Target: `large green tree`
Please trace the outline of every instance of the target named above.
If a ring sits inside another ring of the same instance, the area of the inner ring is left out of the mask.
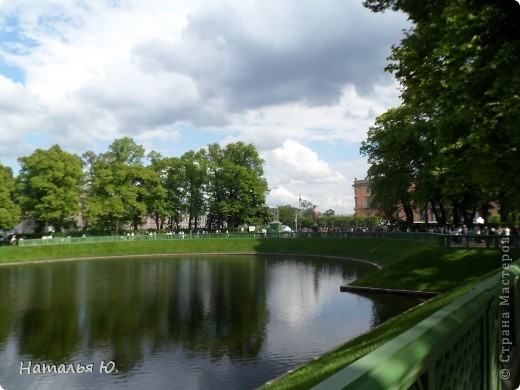
[[[164,175],[162,176],[165,190],[165,211],[169,225],[170,230],[178,230],[180,227],[180,223],[186,211],[186,198],[187,196],[185,192],[186,174],[185,165],[181,158],[175,157],[165,159],[166,165]]]
[[[263,175],[263,160],[259,155],[255,147],[251,144],[247,145],[241,142],[229,144],[223,148],[216,144],[208,145],[208,170],[209,184],[208,188],[209,216],[210,225],[219,228],[235,228],[242,224],[254,224],[267,222],[269,212],[265,204],[265,199],[268,192],[267,182]]]
[[[399,180],[389,180],[395,165],[391,163],[397,157],[402,164],[408,163],[403,176],[410,173],[414,188],[413,199],[423,205],[427,202],[432,209],[441,215],[451,209],[454,222],[462,220],[469,224],[478,208],[485,212],[492,202],[498,202],[503,219],[520,207],[520,169],[515,160],[520,144],[520,133],[518,125],[520,118],[520,68],[520,6],[513,0],[492,1],[472,0],[447,0],[432,2],[421,2],[410,0],[366,0],[365,5],[375,11],[391,9],[406,12],[413,23],[400,44],[393,47],[388,70],[393,72],[402,86],[402,105],[399,109],[400,119],[405,125],[401,128],[394,128],[395,115],[390,112],[380,116],[363,147],[370,160],[377,160],[377,167],[372,168],[368,175],[375,179],[373,196],[383,198],[385,192],[396,193]],[[411,154],[406,144],[396,150],[383,150],[382,145],[389,143],[388,139],[397,139],[401,131],[405,140],[410,133],[414,134],[420,154]]]
[[[411,123],[407,114],[402,108],[390,110],[378,118],[375,125],[369,130],[367,141],[363,142],[361,152],[369,157],[368,161],[370,165],[367,177],[371,184],[371,207],[380,210],[388,217],[403,209],[408,224],[413,223],[413,184],[417,177],[418,165],[418,157],[421,153],[420,141],[415,126]]]
[[[38,149],[29,156],[18,158],[21,168],[20,173],[17,178],[18,186],[18,195],[23,211],[42,226],[51,226],[61,229],[75,224],[75,218],[81,213],[81,197],[83,190],[84,174],[80,157],[62,150],[57,144],[46,150]]]
[[[152,163],[147,167],[152,171],[151,175],[156,179],[148,182],[151,187],[146,201],[148,209],[148,214],[154,218],[157,230],[161,230],[164,229],[167,218],[170,213],[170,209],[168,199],[168,192],[167,183],[170,158],[165,158],[159,153],[152,151],[146,156]]]
[[[181,158],[181,161],[184,172],[182,183],[182,187],[184,196],[185,207],[185,211],[188,218],[188,227],[191,231],[191,228],[197,229],[199,216],[203,215],[206,211],[207,207],[207,201],[208,173],[207,168],[208,162],[206,152],[203,148],[198,152],[190,151],[185,153]]]
[[[117,233],[128,224],[140,225],[142,218],[148,214],[149,208],[147,202],[149,200],[151,183],[158,183],[158,180],[152,169],[148,169],[143,165],[145,152],[143,147],[135,143],[131,138],[125,137],[114,141],[107,152],[93,158],[92,153],[88,153],[90,169],[89,175],[91,184],[88,193],[88,200],[87,215],[90,226],[100,230],[108,230]]]
[[[15,178],[14,180],[12,169],[1,164],[0,165],[0,230],[10,230],[20,222],[21,214],[20,206],[16,203],[15,188]]]

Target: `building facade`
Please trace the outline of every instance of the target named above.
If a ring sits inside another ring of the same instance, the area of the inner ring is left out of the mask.
[[[370,206],[370,194],[369,181],[365,179],[359,179],[355,178],[353,186],[354,192],[354,199],[355,203],[354,212],[354,216],[360,216],[364,217],[371,216],[375,216],[378,214],[378,210],[373,210]]]
[[[354,209],[354,216],[368,217],[369,216],[383,216],[383,213],[379,210],[373,209],[371,205],[370,182],[366,179],[359,179],[355,178],[353,186],[355,206]],[[420,222],[436,223],[435,216],[431,210],[425,210],[413,209],[414,218],[414,222]],[[403,220],[406,218],[404,212],[401,208],[398,209],[396,217]]]

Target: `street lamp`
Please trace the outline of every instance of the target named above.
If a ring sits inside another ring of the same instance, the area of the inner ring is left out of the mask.
[[[298,232],[298,217],[300,213],[301,201],[301,195],[300,193],[298,203],[298,207],[295,213],[295,229],[296,235]]]

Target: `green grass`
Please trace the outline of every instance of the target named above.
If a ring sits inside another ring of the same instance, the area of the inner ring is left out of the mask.
[[[231,253],[235,252],[244,253],[270,253],[338,256],[363,259],[376,262],[383,265],[390,263],[399,258],[405,253],[411,253],[428,248],[436,248],[431,244],[409,241],[338,239],[334,238],[328,239],[314,238],[278,239],[230,238],[208,239],[199,239],[113,242],[77,244],[62,244],[34,246],[8,247],[0,247],[0,262],[8,262],[102,256],[146,254],[183,253]]]
[[[501,267],[501,251],[494,250],[441,248],[433,244],[414,241],[399,241],[375,239],[304,238],[292,239],[194,239],[163,241],[139,241],[129,242],[11,247],[0,247],[0,263],[103,256],[152,254],[205,253],[269,253],[334,256],[367,260],[381,265],[383,269],[374,271],[355,281],[354,285],[442,292],[442,294],[415,308],[388,321],[369,332],[358,337],[285,376],[265,386],[285,389],[308,388],[390,340],[462,295],[479,282]],[[510,255],[516,259],[520,256],[520,250],[510,250]]]
[[[102,256],[141,255],[150,254],[205,253],[235,252],[242,253],[255,253],[256,240],[244,239],[192,239],[188,240],[139,241],[74,244],[64,244],[33,246],[9,247],[0,247],[0,263],[13,262],[19,262],[39,260],[60,259],[78,258]]]

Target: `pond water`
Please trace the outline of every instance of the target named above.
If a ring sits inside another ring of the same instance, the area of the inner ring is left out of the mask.
[[[417,299],[380,296],[364,296],[340,292],[340,285],[350,282],[370,270],[366,265],[326,259],[268,256],[178,256],[95,260],[0,267],[0,386],[7,390],[26,389],[231,389],[252,389],[372,328],[389,318],[419,303]]]

